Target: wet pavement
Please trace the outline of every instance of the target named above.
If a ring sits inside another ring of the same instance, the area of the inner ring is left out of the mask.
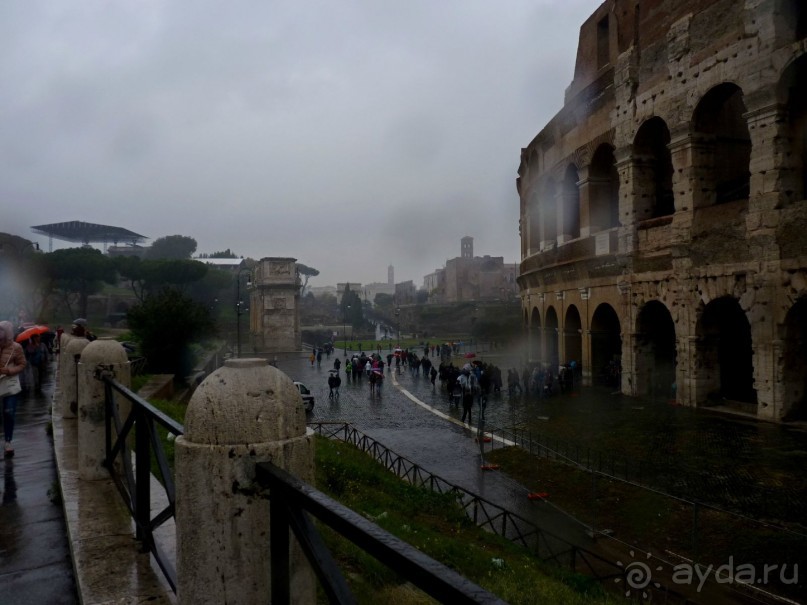
[[[769,498],[781,498],[781,506],[794,513],[805,499],[803,465],[807,451],[807,434],[802,427],[783,426],[670,405],[667,401],[645,400],[614,394],[608,389],[590,387],[544,399],[493,393],[487,402],[485,430],[495,427],[514,427],[575,457],[594,459],[599,452],[618,461],[641,462],[647,483],[657,482],[689,492],[689,496],[722,496],[725,505],[734,489],[747,493],[762,484]],[[312,367],[306,359],[280,361],[279,367],[295,380],[305,382],[317,399],[309,421],[344,421],[427,470],[520,515],[569,542],[607,556],[611,561],[626,560],[626,547],[612,540],[592,540],[588,534],[590,519],[576,519],[547,501],[529,499],[526,489],[503,474],[481,470],[484,460],[477,437],[478,407],[474,406],[473,427],[460,423],[461,409],[451,404],[438,378],[435,387],[424,377],[405,370],[387,372],[380,395],[371,395],[367,378],[354,381],[343,380],[339,400],[328,399],[327,377],[335,359],[333,355]],[[735,602],[736,594],[729,599],[721,593],[719,602]],[[494,443],[481,443],[486,453]],[[506,361],[497,362],[506,374]]]
[[[605,387],[587,387],[547,398],[491,393],[486,408],[486,428],[515,432],[556,449],[571,458],[617,476],[648,485],[683,498],[704,501],[757,516],[801,522],[807,514],[807,474],[803,473],[807,456],[807,428],[803,425],[784,425],[672,405],[666,400],[641,399],[615,394]],[[317,401],[312,420],[346,420],[359,428],[393,432],[403,428],[402,435],[391,438],[418,446],[417,433],[439,422],[434,413],[409,405],[386,379],[381,397],[371,399],[366,379],[357,385],[343,381],[341,402],[331,404],[327,397],[327,371],[333,364],[333,355],[318,368],[304,362],[285,370],[296,380],[303,380],[316,395]],[[403,369],[398,379],[402,387],[428,406],[458,421],[462,410],[449,405],[447,394],[438,379],[434,388],[426,378]],[[506,376],[508,359],[495,359]],[[479,410],[474,406],[474,423]]]
[[[0,485],[0,601],[3,605],[72,604],[78,603],[62,506],[51,501],[48,490],[56,489],[57,479],[52,441],[47,431],[50,420],[50,408],[53,386],[53,366],[41,393],[25,393],[17,411],[14,435],[15,457],[2,460],[3,481]]]

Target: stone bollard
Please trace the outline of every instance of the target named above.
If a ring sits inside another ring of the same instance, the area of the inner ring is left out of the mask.
[[[60,359],[61,379],[61,413],[63,418],[75,418],[77,413],[78,403],[77,378],[77,359],[79,359],[84,349],[89,343],[88,339],[77,337],[71,337],[70,341],[63,347],[61,355],[66,362],[62,364]]]
[[[62,334],[58,350],[57,361],[56,383],[54,391],[54,409],[57,414],[61,415],[64,407],[63,399],[64,395],[63,385],[65,372],[67,371],[66,364],[67,357],[64,353],[64,349],[73,337],[68,334]]]
[[[131,370],[126,352],[118,341],[100,339],[89,343],[83,349],[77,370],[78,374],[78,456],[79,478],[85,480],[95,480],[109,478],[109,472],[103,465],[105,454],[105,384],[96,378],[96,370],[100,367],[113,373],[117,381],[127,387],[131,386]],[[121,406],[121,416],[128,413],[129,405]]]
[[[290,378],[263,359],[230,359],[201,383],[190,400],[185,416],[185,435],[175,440],[178,603],[182,605],[201,603],[268,603],[271,597],[270,569],[269,500],[239,493],[238,488],[252,486],[256,462],[269,461],[311,484],[314,478],[314,433],[306,428],[304,411],[299,393]],[[314,575],[298,544],[292,537],[290,566],[292,603],[314,603],[316,595]]]

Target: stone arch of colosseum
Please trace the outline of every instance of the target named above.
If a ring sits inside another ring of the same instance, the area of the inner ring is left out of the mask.
[[[591,318],[590,329],[590,361],[592,381],[596,384],[607,384],[611,386],[619,386],[620,382],[622,351],[622,342],[621,323],[618,315],[614,308],[608,303],[600,303],[596,308]]]
[[[558,236],[558,242],[560,243],[581,237],[580,236],[580,195],[579,182],[580,180],[578,168],[575,164],[569,164],[565,170],[561,188],[560,189],[560,202],[557,206],[557,211],[559,215],[559,226],[560,232]]]
[[[807,105],[804,100],[807,96],[807,55],[802,54],[789,63],[784,69],[777,88],[777,99],[784,108],[786,119],[782,120],[784,127],[780,135],[783,142],[783,163],[781,167],[783,184],[783,204],[789,204],[807,198]]]
[[[554,247],[557,239],[557,208],[558,204],[557,193],[557,187],[553,178],[547,178],[541,185],[541,205],[537,238],[541,249],[549,247]]]
[[[781,353],[777,360],[777,364],[781,371],[783,413],[787,419],[796,420],[804,420],[807,416],[807,296],[803,296],[788,310],[781,332],[782,339],[779,346]]]
[[[668,147],[670,140],[670,133],[666,123],[661,117],[655,116],[643,122],[637,131],[633,141],[632,158],[633,170],[631,179],[634,189],[632,198],[636,201],[633,213],[636,221],[658,218],[672,215],[675,211],[673,190],[673,171],[672,157]]]
[[[722,403],[726,400],[755,407],[757,403],[757,393],[754,387],[753,343],[751,325],[737,298],[728,295],[714,299],[699,309],[695,333],[697,337],[694,358],[694,370],[693,374],[696,400],[697,404]],[[755,409],[749,411],[756,413]]]
[[[564,364],[574,360],[578,365],[582,365],[583,353],[583,327],[580,313],[576,305],[571,304],[566,308],[562,332],[563,334],[563,356]]]
[[[641,307],[637,315],[632,353],[635,357],[633,377],[633,393],[637,395],[648,395],[654,397],[675,398],[676,380],[677,351],[675,326],[671,312],[663,302],[656,300],[650,300]]]
[[[597,147],[587,171],[588,175],[581,184],[583,191],[583,208],[587,218],[584,222],[584,232],[592,234],[619,226],[619,179],[613,145],[604,143]]]
[[[691,125],[697,153],[695,158],[696,178],[692,192],[693,213],[691,238],[693,243],[692,253],[700,264],[748,260],[748,247],[742,244],[747,238],[746,224],[749,201],[751,144],[742,89],[735,84],[725,82],[711,88],[701,99],[694,110]]]

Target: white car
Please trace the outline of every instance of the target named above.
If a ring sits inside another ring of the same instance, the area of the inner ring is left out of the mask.
[[[302,398],[305,411],[310,413],[313,409],[314,405],[314,397],[311,393],[307,386],[302,383],[298,381],[294,381],[294,384],[298,390]]]

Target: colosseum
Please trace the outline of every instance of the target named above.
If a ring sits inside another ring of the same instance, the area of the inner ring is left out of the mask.
[[[606,0],[581,27],[574,76],[565,93],[564,106],[522,152],[517,182],[520,199],[521,266],[520,290],[532,361],[553,365],[574,360],[581,364],[584,384],[610,381],[625,394],[671,399],[686,406],[719,406],[777,422],[807,417],[807,88],[807,4],[802,0]]]

